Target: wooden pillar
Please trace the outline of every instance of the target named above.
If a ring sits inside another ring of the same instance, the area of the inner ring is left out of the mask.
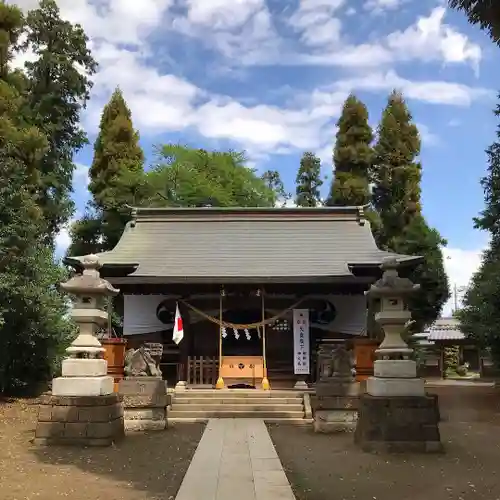
[[[262,341],[263,363],[263,369],[262,390],[270,390],[270,384],[268,378],[267,368],[266,347],[266,335],[265,312],[265,304],[264,291],[265,290],[261,289],[261,308],[262,314],[261,312],[262,324]]]
[[[223,297],[225,294],[223,287],[220,291],[219,304],[219,335],[218,339],[219,343],[219,347],[218,352],[219,356],[218,363],[218,378],[216,384],[216,389],[224,389],[225,385],[224,380],[221,373],[222,367],[222,354],[223,356],[222,349],[222,328]]]

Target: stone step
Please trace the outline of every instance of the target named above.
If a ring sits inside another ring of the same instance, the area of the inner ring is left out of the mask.
[[[211,404],[246,405],[248,404],[267,405],[302,404],[302,398],[262,398],[258,397],[246,398],[217,397],[200,397],[180,398],[176,395],[173,400],[173,404],[178,405],[188,405],[192,404],[197,405]]]
[[[233,403],[223,404],[212,403],[206,404],[179,404],[175,402],[172,405],[172,411],[214,411],[221,412],[244,411],[262,411],[266,412],[283,411],[302,412],[304,409],[302,404],[270,404],[264,405],[254,404],[249,401],[247,404],[231,404]]]
[[[264,422],[271,424],[292,425],[296,425],[300,426],[302,425],[309,426],[313,423],[313,419],[299,418],[264,418]],[[169,418],[168,425],[171,426],[186,424],[199,423],[205,423],[210,419],[207,417],[189,417],[185,418],[181,417],[176,417],[172,418]]]
[[[222,389],[223,390],[207,389],[187,389],[189,390],[175,392],[175,398],[177,399],[197,397],[211,397],[215,396],[227,398],[248,398],[252,397],[265,398],[285,398],[289,399],[294,398],[303,398],[303,392],[295,391],[277,391],[273,390],[269,391],[251,390],[240,390],[236,389],[232,390]]]
[[[299,419],[304,418],[304,411],[273,411],[269,410],[265,411],[251,411],[245,410],[235,411],[205,411],[176,410],[172,409],[167,416],[168,420],[182,418],[193,418],[197,419],[202,418],[252,418],[265,419],[269,418],[274,419],[278,418],[285,419]]]

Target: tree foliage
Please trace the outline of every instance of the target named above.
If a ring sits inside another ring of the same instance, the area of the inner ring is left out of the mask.
[[[83,255],[112,249],[119,241],[126,223],[129,219],[129,206],[134,206],[140,203],[137,191],[143,176],[144,155],[139,143],[139,135],[133,126],[131,114],[120,89],[116,89],[103,110],[100,123],[100,130],[94,145],[94,156],[90,171],[90,182],[89,189],[93,197],[82,219],[73,224],[71,228],[72,243],[68,251],[74,255]]]
[[[291,194],[287,191],[281,178],[280,173],[276,170],[267,170],[261,177],[268,189],[275,193],[276,201],[277,206],[286,206],[288,202],[291,198]]]
[[[495,0],[449,0],[449,6],[454,9],[464,12],[467,16],[470,23],[474,25],[479,25],[482,30],[485,30],[494,42],[500,45],[500,4]]]
[[[500,366],[500,331],[498,327],[500,320],[500,224],[499,220],[500,210],[500,123],[496,133],[497,137],[494,143],[486,150],[488,161],[487,174],[481,180],[485,201],[485,207],[478,217],[474,219],[476,228],[487,231],[491,236],[491,241],[488,249],[484,252],[481,265],[477,273],[473,277],[464,297],[462,309],[457,313],[462,329],[478,342],[483,347],[490,347],[496,364]],[[500,103],[495,110],[496,117],[500,117]]]
[[[50,241],[60,229],[69,219],[73,211],[73,203],[71,199],[73,173],[75,169],[73,155],[87,143],[86,135],[79,125],[80,113],[89,97],[91,85],[90,77],[95,71],[97,66],[87,46],[88,40],[81,26],[72,24],[61,19],[59,9],[54,0],[42,0],[38,8],[28,13],[26,23],[26,40],[23,45],[24,50],[30,49],[36,57],[25,64],[27,80],[25,113],[30,114],[30,120],[47,137],[48,145],[45,155],[39,165],[40,179],[38,202],[42,209],[46,221],[48,237]]]
[[[181,206],[185,207],[207,205],[226,207],[234,206],[247,207],[257,207],[274,206],[277,200],[277,193],[267,185],[264,179],[257,176],[255,171],[245,166],[246,159],[244,153],[232,151],[228,152],[208,151],[201,149],[195,149],[180,145],[169,144],[162,147],[159,152],[157,165],[146,174],[147,183],[144,189],[146,193],[145,202],[163,206]]]
[[[22,88],[16,88],[13,82],[21,82],[14,73],[10,73],[8,63],[12,55],[12,45],[16,42],[22,27],[23,17],[17,8],[0,3],[0,52],[3,56],[0,62],[0,208],[0,308],[0,392],[13,393],[30,387],[51,377],[59,353],[72,333],[72,324],[66,318],[67,306],[65,297],[58,291],[57,284],[64,276],[64,271],[54,263],[52,247],[45,242],[46,220],[35,195],[39,185],[39,168],[50,146],[45,134],[30,122],[31,115],[25,116],[26,101],[22,94]]]
[[[300,207],[315,207],[321,204],[320,189],[323,183],[321,176],[321,162],[319,158],[311,152],[305,152],[302,157],[296,179],[296,205]]]
[[[327,201],[328,205],[362,206],[370,203],[370,172],[373,160],[373,150],[371,144],[373,140],[373,133],[368,121],[368,111],[365,105],[352,94],[345,101],[341,115],[337,123],[338,128],[333,156],[333,161],[335,169],[330,194]]]
[[[390,95],[379,126],[373,169],[373,205],[379,218],[380,225],[374,233],[379,247],[403,254],[422,256],[423,260],[411,273],[411,280],[421,285],[421,289],[411,301],[410,305],[416,329],[421,329],[436,319],[449,296],[448,279],[444,269],[443,257],[441,247],[447,243],[435,229],[429,227],[421,212],[420,186],[421,174],[421,166],[418,160],[420,149],[420,137],[411,115],[401,94],[396,91]]]

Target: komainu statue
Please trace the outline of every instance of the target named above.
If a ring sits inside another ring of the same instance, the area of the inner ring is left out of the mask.
[[[163,351],[163,347],[162,344],[156,343],[146,343],[137,349],[129,349],[126,354],[125,359],[124,374],[129,377],[140,377],[144,376],[153,377],[161,377],[162,375],[159,365]]]

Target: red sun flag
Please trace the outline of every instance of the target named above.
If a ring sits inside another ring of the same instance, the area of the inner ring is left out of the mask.
[[[182,317],[181,317],[179,309],[178,304],[176,304],[176,309],[174,325],[173,332],[173,336],[172,338],[175,343],[175,344],[179,344],[182,340],[184,335],[183,328],[183,324]]]

